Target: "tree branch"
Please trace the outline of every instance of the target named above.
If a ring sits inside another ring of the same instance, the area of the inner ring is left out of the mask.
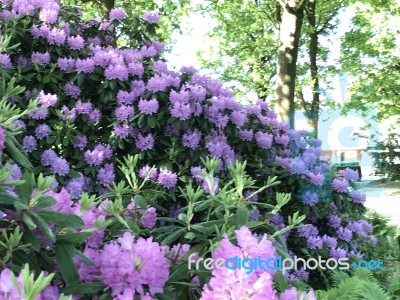
[[[332,20],[338,13],[340,9],[340,7],[335,10],[334,11],[327,19],[320,28],[316,30],[316,33],[319,34],[326,30],[329,24]],[[317,25],[316,27],[318,27]]]

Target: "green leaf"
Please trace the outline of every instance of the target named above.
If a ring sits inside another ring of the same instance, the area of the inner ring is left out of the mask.
[[[12,141],[12,139],[8,138],[7,131],[6,133],[7,137],[5,141],[6,150],[9,155],[13,159],[19,164],[24,167],[28,169],[33,169],[32,165],[28,159],[26,153],[23,151],[19,150],[15,144],[16,140]]]
[[[14,203],[19,200],[15,197],[10,195],[6,192],[0,191],[0,207],[10,208],[14,207]]]
[[[22,179],[26,181],[25,182],[24,184],[16,187],[15,191],[24,202],[26,204],[28,204],[30,199],[31,199],[33,190],[35,185],[35,179],[33,174],[29,172],[25,172],[22,177]]]
[[[49,239],[51,241],[54,243],[56,240],[56,238],[54,234],[46,222],[41,216],[36,213],[32,212],[30,212],[31,216],[35,223],[39,228]]]
[[[184,232],[185,229],[183,228],[181,228],[168,235],[162,242],[163,245],[168,245],[172,243],[181,237],[181,236]]]
[[[79,216],[66,213],[62,212],[52,211],[43,210],[36,213],[36,214],[40,216],[45,220],[58,226],[68,228],[74,228],[81,227],[85,226],[83,221]]]
[[[236,211],[236,221],[238,226],[246,225],[248,221],[249,217],[249,212],[247,208],[243,205],[239,205]]]
[[[66,282],[68,286],[73,286],[79,284],[80,278],[79,280],[79,275],[76,267],[73,261],[73,257],[75,253],[75,249],[73,243],[60,242],[58,241],[55,245],[55,254],[57,263],[63,278]]]
[[[33,206],[36,208],[44,208],[54,206],[57,202],[55,198],[50,196],[43,196],[38,199],[36,204]]]
[[[23,212],[22,215],[22,220],[28,228],[29,230],[33,230],[37,228],[37,226],[33,220],[27,213],[28,212]]]
[[[108,287],[101,283],[83,283],[79,284],[75,284],[63,289],[62,292],[66,294],[80,295],[87,294],[94,294],[105,289],[106,287]]]
[[[87,265],[90,266],[95,266],[95,263],[91,260],[83,253],[77,249],[75,249],[75,253],[78,258]]]
[[[37,237],[31,230],[27,229],[23,231],[23,238],[25,242],[31,244],[31,246],[34,250],[39,251],[40,249],[40,243]]]
[[[146,199],[144,197],[140,195],[136,195],[134,199],[135,199],[135,204],[137,204],[140,208],[145,209],[147,209],[148,205]]]
[[[83,243],[87,238],[91,236],[91,233],[89,232],[79,232],[75,233],[69,233],[57,236],[57,241],[62,242],[70,243],[79,244]]]

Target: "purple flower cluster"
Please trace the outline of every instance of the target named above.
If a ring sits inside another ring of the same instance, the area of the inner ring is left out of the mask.
[[[4,128],[0,127],[0,151],[5,149],[5,141],[6,137],[5,136],[5,132]]]
[[[85,161],[90,165],[98,166],[102,164],[105,160],[111,159],[113,151],[109,145],[99,144],[91,151],[89,150],[85,151],[84,156]]]
[[[81,263],[78,272],[88,278],[98,275],[101,276],[103,282],[112,289],[112,295],[115,297],[123,295],[135,295],[136,292],[141,295],[145,295],[144,286],[147,286],[151,295],[162,293],[165,284],[168,278],[170,265],[161,246],[150,238],[146,239],[140,238],[136,240],[130,233],[125,233],[122,237],[105,245],[102,251],[99,252],[89,247],[85,249],[84,253],[95,262],[96,266],[91,267]]]
[[[154,24],[158,23],[159,19],[159,17],[158,12],[154,11],[147,11],[149,12],[145,12],[142,16],[143,20],[144,20],[150,23]]]
[[[63,158],[58,157],[58,155],[52,150],[46,150],[42,152],[41,157],[41,162],[43,166],[48,166],[54,174],[59,174],[57,175],[63,176],[67,175],[70,171],[70,167],[67,161]]]
[[[221,270],[214,268],[212,272],[212,277],[209,283],[203,287],[202,295],[200,299],[204,300],[223,299],[230,299],[232,295],[240,299],[244,297],[251,299],[274,299],[276,294],[273,288],[272,276],[275,272],[271,270],[262,270],[256,269],[250,274],[246,274],[246,270],[242,269],[229,270],[225,269]],[[267,238],[266,234],[260,240],[253,236],[248,228],[244,226],[235,231],[237,239],[238,246],[233,245],[229,240],[226,234],[223,237],[220,246],[216,248],[212,256],[215,262],[218,258],[226,259],[237,256],[241,258],[250,257],[250,258],[259,256],[272,258],[277,256],[276,252],[271,242]]]

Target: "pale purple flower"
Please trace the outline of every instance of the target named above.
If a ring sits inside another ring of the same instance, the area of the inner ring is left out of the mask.
[[[364,204],[366,200],[366,194],[362,192],[355,190],[350,193],[351,200],[355,203],[362,204]]]
[[[111,164],[105,164],[103,168],[100,169],[97,175],[97,178],[100,184],[104,185],[108,185],[112,184],[115,179],[114,166]]]
[[[130,135],[132,134],[132,128],[130,125],[126,124],[118,124],[113,127],[113,131],[116,136],[121,139],[125,139],[126,138]]]
[[[84,46],[84,40],[81,36],[77,35],[78,36],[74,36],[68,37],[67,42],[70,48],[74,50],[79,50],[83,48]]]
[[[291,160],[290,171],[291,174],[304,174],[307,170],[306,165],[302,159],[303,158],[297,157],[296,157]]]
[[[94,71],[95,67],[95,63],[93,59],[92,58],[88,58],[86,59],[77,59],[75,63],[75,67],[76,71],[78,74],[83,73],[91,73]]]
[[[26,136],[23,138],[22,145],[25,151],[29,153],[32,152],[37,149],[37,143],[36,139],[32,136]]]
[[[0,67],[1,65],[4,69],[8,70],[12,69],[13,66],[12,65],[9,55],[7,54],[0,53]]]
[[[74,147],[75,147],[81,150],[84,150],[88,143],[86,136],[82,135],[77,135],[75,138],[73,143]]]
[[[332,227],[333,228],[338,228],[341,224],[342,220],[339,216],[335,215],[329,215],[327,216],[328,222],[328,226]]]
[[[149,23],[154,24],[158,23],[159,19],[159,15],[157,11],[147,11],[149,12],[144,12],[142,16],[143,20],[147,21]]]
[[[39,124],[35,130],[35,135],[38,140],[43,139],[49,136],[50,132],[51,132],[51,128],[46,124]]]
[[[350,241],[352,238],[352,232],[351,230],[347,228],[339,227],[337,230],[337,234],[339,238],[345,241],[350,242]]]
[[[141,99],[138,104],[139,111],[144,114],[147,115],[151,115],[157,113],[157,112],[159,108],[159,104],[157,100],[158,99],[145,100]]]
[[[347,252],[343,249],[339,247],[335,249],[335,248],[330,249],[330,255],[331,257],[336,259],[345,258],[347,257]]]
[[[57,174],[61,176],[64,176],[68,174],[70,170],[69,164],[68,163],[65,159],[57,157],[52,163],[52,164],[50,167],[53,173]]]
[[[1,151],[5,149],[5,141],[6,137],[5,136],[5,132],[4,128],[0,127],[0,151]]]
[[[135,140],[135,144],[137,148],[143,151],[145,150],[149,150],[153,149],[154,145],[154,139],[151,133],[150,133],[146,135],[147,136],[141,134],[137,135]]]
[[[50,54],[48,52],[42,53],[36,52],[32,52],[31,59],[33,63],[38,63],[42,65],[46,65],[49,64],[50,60]]]
[[[52,150],[50,149],[42,152],[41,157],[41,164],[44,166],[49,166],[53,164],[54,162],[58,157],[56,153]]]
[[[66,71],[73,70],[75,67],[75,59],[69,58],[58,58],[57,60],[57,64],[58,66],[61,70]]]
[[[166,188],[170,188],[175,187],[178,181],[178,178],[176,174],[170,171],[166,170],[160,170],[157,180],[159,184]]]
[[[122,122],[127,121],[133,117],[134,115],[134,110],[132,106],[128,106],[122,105],[116,108],[115,115],[118,121]]]
[[[344,177],[346,179],[350,181],[358,181],[359,177],[359,175],[358,171],[350,169],[351,168],[347,168],[343,170],[339,170],[338,173],[339,175]]]
[[[307,173],[308,180],[313,184],[316,185],[322,186],[324,183],[324,174],[320,173],[316,174],[312,173]]]
[[[335,191],[342,193],[347,192],[348,186],[348,181],[346,179],[336,178],[335,178],[332,183],[332,186]]]
[[[70,82],[71,83],[67,83],[64,87],[64,93],[68,96],[72,97],[72,98],[76,99],[80,96],[81,92],[81,89],[76,85]]]
[[[201,139],[201,132],[197,129],[196,129],[192,131],[188,131],[182,135],[182,143],[184,147],[190,148],[194,150],[199,146],[199,143]]]
[[[254,136],[254,134],[253,130],[249,129],[251,130],[240,130],[239,133],[239,138],[244,141],[252,141]]]
[[[322,238],[323,241],[325,245],[329,248],[336,248],[337,246],[337,240],[336,238],[325,235]]]
[[[129,76],[129,74],[128,70],[125,65],[111,65],[107,67],[104,72],[104,76],[109,80],[113,80],[117,79],[122,80],[127,80]]]
[[[41,104],[45,107],[55,106],[58,100],[58,98],[56,94],[45,94],[44,91],[40,91],[38,95],[38,99]]]
[[[306,300],[304,299],[311,300],[317,300],[317,299],[313,291],[312,290],[307,293],[306,291],[301,292],[300,297],[298,297],[299,291],[298,293],[297,289],[294,287],[291,288],[286,290],[279,296],[279,300]]]
[[[125,19],[126,16],[124,10],[119,8],[115,8],[111,10],[109,16],[110,21],[117,20],[121,20]]]
[[[318,235],[318,231],[317,227],[316,227],[312,225],[309,225],[305,226],[299,227],[297,231],[299,236],[307,238],[312,237],[312,236],[315,237]]]
[[[158,177],[158,172],[156,168],[155,167],[149,175],[151,168],[147,165],[143,167],[139,170],[139,176],[144,179],[145,178],[148,176],[149,176],[149,179],[155,181]]]
[[[270,149],[272,145],[273,138],[272,134],[267,133],[263,132],[258,132],[255,134],[255,138],[258,145],[262,148],[266,149]]]
[[[322,249],[323,244],[323,240],[318,236],[309,236],[311,237],[307,237],[307,247],[310,249],[316,250],[317,249]]]
[[[141,225],[145,228],[152,228],[156,225],[157,217],[156,209],[153,207],[149,207],[141,218]]]
[[[117,94],[117,103],[120,105],[124,104],[126,105],[130,105],[134,102],[135,98],[135,93],[131,92],[127,92],[127,91],[120,90]]]

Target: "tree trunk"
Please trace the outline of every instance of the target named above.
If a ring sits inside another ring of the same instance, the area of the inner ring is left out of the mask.
[[[294,99],[295,93],[296,67],[301,29],[303,20],[303,0],[299,6],[292,5],[297,1],[288,1],[292,4],[285,3],[282,10],[280,29],[280,43],[278,52],[277,75],[277,81],[276,92],[277,96],[276,101],[276,110],[278,115],[278,119],[282,121],[289,121],[290,128],[294,128],[294,123],[295,103]]]
[[[317,0],[308,0],[306,8],[306,11],[308,22],[311,28],[309,35],[310,39],[309,45],[309,49],[310,69],[312,82],[313,96],[311,106],[308,113],[309,123],[313,127],[314,131],[315,137],[318,137],[318,125],[320,105],[319,79],[317,60],[318,50],[318,35],[316,25],[316,18],[315,9]]]

